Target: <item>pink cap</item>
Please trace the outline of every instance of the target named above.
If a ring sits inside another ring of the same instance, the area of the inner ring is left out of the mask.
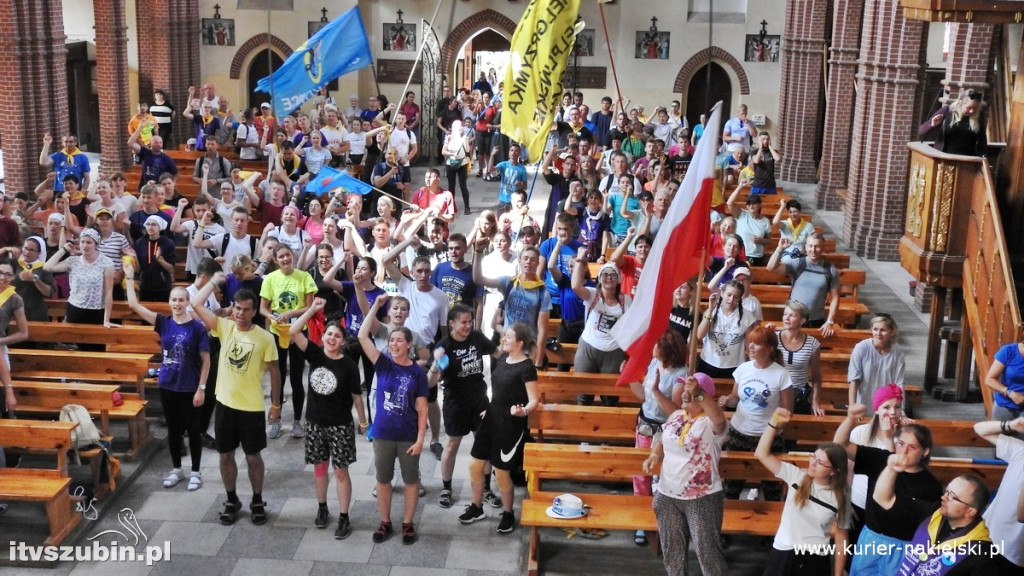
[[[698,372],[693,375],[696,380],[697,380],[698,384],[705,394],[709,396],[715,396],[715,385],[713,379],[708,375],[702,372]]]

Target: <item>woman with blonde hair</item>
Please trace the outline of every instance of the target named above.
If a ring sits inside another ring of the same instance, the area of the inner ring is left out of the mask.
[[[987,148],[986,119],[982,113],[984,104],[981,93],[969,88],[961,92],[958,98],[948,105],[941,108],[927,121],[920,126],[918,132],[921,137],[935,131],[934,148],[947,153],[975,156],[984,156]]]

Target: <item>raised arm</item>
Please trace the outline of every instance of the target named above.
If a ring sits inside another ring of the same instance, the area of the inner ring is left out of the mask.
[[[879,475],[876,481],[875,487],[872,497],[877,504],[882,508],[889,511],[895,504],[896,499],[895,488],[895,484],[898,473],[905,471],[909,463],[909,456],[905,455],[891,454],[888,458],[887,464],[885,468]]]
[[[375,346],[370,334],[371,327],[369,322],[364,321],[360,328],[358,335],[359,342],[364,353],[371,363],[375,365],[381,353]],[[377,311],[384,301],[388,300],[387,296],[381,294],[374,302],[370,310],[374,316]]]
[[[785,265],[781,260],[781,254],[792,244],[790,240],[784,236],[779,238],[779,243],[766,264],[766,267],[769,271],[777,273],[785,273],[786,269]]]
[[[198,290],[197,294],[192,298],[191,303],[194,312],[198,318],[206,327],[209,331],[213,331],[217,329],[218,318],[214,312],[206,308],[206,303],[216,286],[221,285],[225,282],[226,277],[222,271],[217,271],[208,283]],[[276,369],[276,362],[274,366]]]
[[[578,252],[572,269],[571,288],[578,298],[584,302],[589,302],[591,296],[589,291],[584,285],[584,271],[588,265],[586,258],[586,247],[581,247]],[[560,277],[556,277],[556,281],[560,281],[561,272],[554,266],[555,271],[551,271],[551,267],[549,264],[549,271],[554,276],[556,270]],[[560,245],[556,244],[556,251]],[[553,255],[558,252],[552,252]]]
[[[125,288],[128,305],[141,319],[150,324],[155,324],[157,314],[140,303],[136,294],[134,276],[135,271],[133,264],[125,263],[123,269],[125,280]]]
[[[850,460],[855,460],[858,448],[858,445],[850,441],[850,436],[854,427],[861,421],[866,412],[866,407],[861,404],[851,403],[848,408],[847,416],[840,424],[837,428],[832,442],[844,447]]]
[[[790,411],[784,408],[776,408],[767,427],[762,434],[755,451],[755,455],[762,464],[773,474],[777,474],[781,468],[781,462],[775,455],[771,453],[771,447],[774,440],[779,431],[785,424],[789,422],[791,415]]]
[[[476,241],[474,248],[474,255],[472,267],[473,280],[476,285],[488,288],[501,289],[501,283],[499,279],[495,279],[487,278],[483,275],[482,270],[483,251],[487,248],[489,241],[486,237],[482,237]]]
[[[733,217],[738,218],[742,208],[736,204],[739,194],[743,188],[747,186],[746,182],[741,181],[727,199],[726,205],[729,212]]]
[[[292,341],[298,348],[304,352],[307,348],[309,340],[303,333],[303,330],[306,326],[311,318],[318,312],[323,310],[326,302],[323,298],[315,298],[310,306],[299,316],[297,320],[290,325],[289,332]]]
[[[636,235],[636,229],[632,226],[628,228],[625,238],[616,248],[611,257],[611,260],[616,266],[621,268],[625,256],[628,250],[628,246]]]
[[[44,133],[43,144],[38,161],[39,165],[45,168],[51,168],[54,164],[52,159],[49,157],[50,149],[53,139],[50,133]]]

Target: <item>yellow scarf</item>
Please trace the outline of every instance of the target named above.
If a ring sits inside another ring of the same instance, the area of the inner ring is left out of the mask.
[[[929,535],[927,556],[923,551],[919,556],[919,560],[925,561],[928,555],[932,555],[948,550],[954,550],[970,541],[991,541],[988,529],[984,522],[979,522],[968,532],[956,538],[940,542],[937,541],[937,535],[943,518],[941,514],[941,510],[936,510],[933,514],[929,522],[927,530]]]
[[[214,116],[213,115],[209,116],[203,116],[201,117],[203,125],[205,126],[211,124],[214,118]]]
[[[82,153],[78,147],[77,147],[70,153],[65,152],[63,148],[60,150],[65,154],[67,163],[74,165],[75,161],[74,160],[74,156]]]
[[[3,306],[15,293],[15,289],[13,285],[9,285],[7,288],[0,292],[0,306]]]
[[[807,220],[802,219],[799,225],[793,227],[792,222],[790,219],[790,227],[792,228],[794,240],[798,238],[801,230],[807,224]]]
[[[543,280],[528,280],[523,278],[522,275],[516,275],[513,279],[513,287],[520,287],[526,290],[530,290],[545,286]]]
[[[679,435],[678,442],[679,447],[683,446],[685,438],[687,435],[693,424],[696,420],[695,418],[691,418],[689,414],[684,409],[683,416],[685,423],[681,430]],[[655,382],[655,386],[659,385]]]
[[[45,265],[45,262],[39,261],[34,262],[31,264],[26,263],[25,259],[19,259],[18,263],[22,268],[35,272],[33,271],[37,270],[41,268]]]

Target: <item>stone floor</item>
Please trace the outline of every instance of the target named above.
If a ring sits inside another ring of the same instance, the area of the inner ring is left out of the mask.
[[[455,475],[456,506],[446,510],[436,504],[441,484],[439,463],[428,453],[421,458],[421,474],[428,494],[419,503],[416,518],[419,542],[405,547],[398,536],[378,545],[370,540],[379,519],[371,492],[374,483],[371,446],[362,436],[357,440],[359,460],[350,469],[354,486],[351,516],[355,532],[345,541],[333,540],[333,530],[316,530],[311,523],[316,511],[311,467],[303,465],[303,441],[286,436],[270,442],[264,454],[267,471],[265,494],[271,521],[261,528],[251,524],[246,510],[234,527],[221,527],[217,518],[224,496],[215,456],[205,455],[203,469],[205,487],[194,493],[185,492],[184,483],[173,489],[163,489],[160,481],[170,467],[165,446],[158,444],[141,463],[126,463],[125,484],[114,497],[103,503],[99,521],[85,522],[74,544],[89,545],[88,538],[110,529],[121,529],[118,510],[132,510],[145,537],[136,548],[141,550],[145,545],[170,546],[172,559],[149,566],[138,562],[59,562],[49,569],[3,566],[4,576],[67,574],[140,575],[187,574],[191,576],[224,575],[248,576],[252,574],[423,576],[439,575],[464,576],[523,574],[528,532],[520,528],[510,535],[496,535],[497,511],[488,508],[488,520],[464,527],[456,521],[470,494],[466,463],[471,442],[463,443]],[[660,560],[632,543],[632,534],[616,532],[601,540],[567,539],[561,531],[549,530],[543,532],[543,571],[550,576],[595,574],[664,573]],[[892,313],[900,325],[900,343],[908,350],[908,383],[920,383],[924,368],[924,337],[927,317],[913,310],[907,286],[911,277],[896,264],[865,261],[853,255],[852,266],[868,270],[868,284],[861,289],[861,297],[874,310]],[[0,518],[0,542],[40,542],[42,533],[40,505],[12,503],[11,510]],[[761,575],[769,546],[755,538],[738,538],[725,550],[732,574]],[[944,404],[928,398],[919,416],[978,419],[984,414],[980,404]],[[497,184],[470,177],[475,210],[496,204]],[[813,206],[813,186],[784,183],[785,190]],[[841,230],[842,214],[816,211],[815,220],[833,230]],[[538,216],[543,213],[547,186],[540,180],[531,204]],[[239,496],[246,503],[251,496],[242,461],[239,482]],[[453,231],[469,232],[472,218],[460,216]],[[399,490],[394,501],[395,519],[400,521],[401,497]],[[332,483],[328,500],[333,515],[338,512]],[[9,552],[0,550],[0,564],[9,561]],[[291,413],[286,409],[285,430],[290,429]],[[423,169],[416,169],[413,177],[421,181]],[[163,437],[165,430],[157,426],[156,434]],[[523,489],[517,489],[517,500],[523,496]],[[693,567],[699,566],[691,552]]]

